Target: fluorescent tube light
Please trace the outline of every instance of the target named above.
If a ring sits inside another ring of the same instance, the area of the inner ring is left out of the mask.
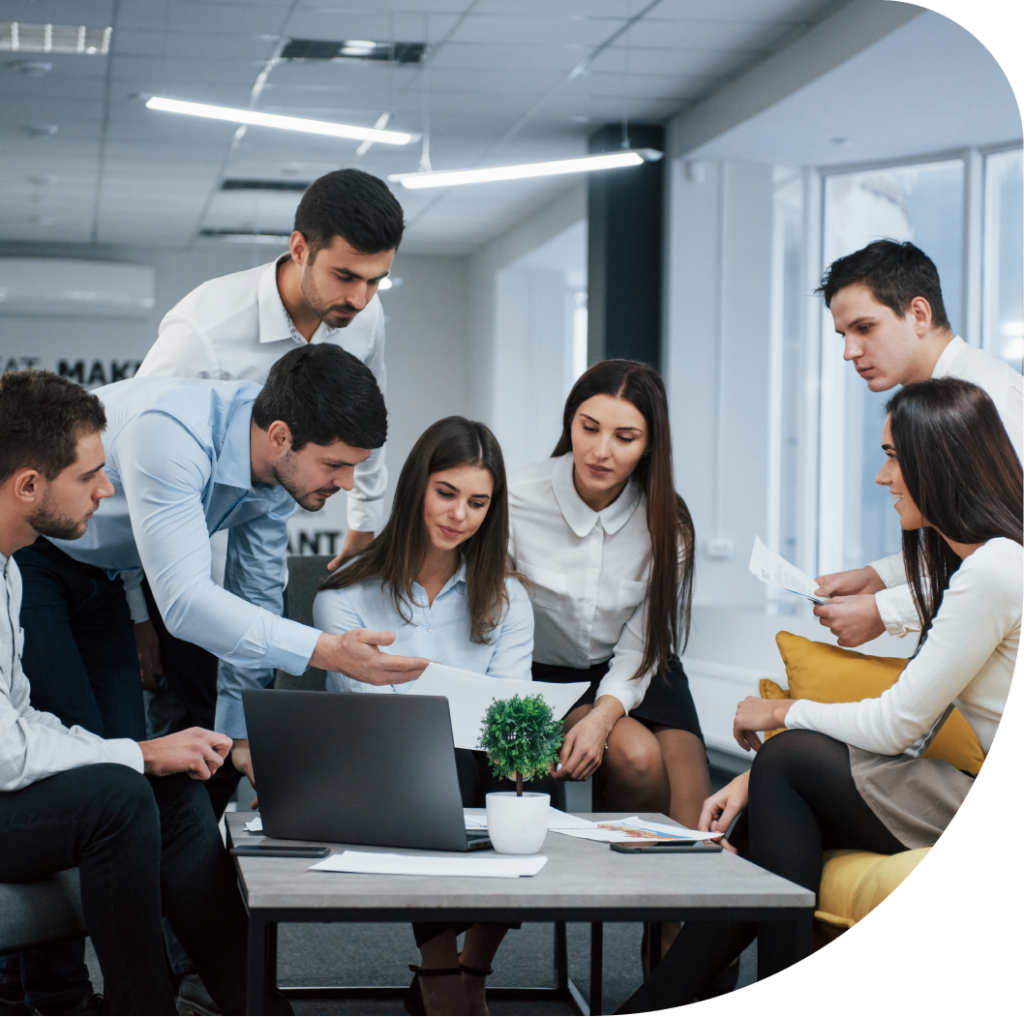
[[[415,189],[520,179],[629,167],[662,158],[662,152],[650,149],[637,149],[589,156],[573,159],[495,167],[393,174],[387,178],[391,181],[401,183],[405,188]]]
[[[416,135],[407,133],[354,126],[260,112],[184,101],[153,96],[146,101],[146,108],[250,125],[259,126],[386,144],[404,145],[416,140]]]

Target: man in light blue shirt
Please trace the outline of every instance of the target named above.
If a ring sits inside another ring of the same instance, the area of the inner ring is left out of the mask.
[[[83,539],[41,541],[19,553],[27,604],[37,581],[40,600],[52,599],[52,583],[45,585],[55,568],[92,570],[110,580],[121,574],[135,624],[148,617],[139,585],[143,569],[169,632],[207,649],[220,658],[216,729],[234,739],[232,762],[252,779],[240,694],[241,688],[269,684],[276,668],[302,674],[308,665],[347,672],[375,685],[415,679],[428,661],[381,653],[377,647],[391,643],[393,635],[360,631],[331,636],[281,617],[286,572],[287,520],[297,503],[314,512],[340,489],[351,489],[353,468],[386,440],[386,410],[370,370],[356,358],[332,344],[294,349],[275,365],[262,391],[257,383],[157,378],[134,379],[97,390],[109,420],[103,440],[114,495],[100,504]],[[54,646],[71,643],[60,630],[81,623],[89,605],[78,604],[47,614],[43,607],[26,613],[26,654],[37,658],[31,673],[51,675],[49,695],[67,700],[71,692],[69,670],[53,660]],[[223,589],[211,580],[210,533],[230,529],[230,547]],[[141,692],[135,665],[132,684],[141,718]]]

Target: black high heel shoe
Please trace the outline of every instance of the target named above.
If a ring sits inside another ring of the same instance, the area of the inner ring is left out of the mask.
[[[426,1017],[426,1011],[419,979],[420,977],[439,976],[450,976],[457,975],[461,977],[462,967],[439,969],[426,969],[410,964],[408,969],[414,973],[413,979],[404,997],[403,1001],[406,1012],[414,1017]],[[477,973],[475,970],[469,973]]]

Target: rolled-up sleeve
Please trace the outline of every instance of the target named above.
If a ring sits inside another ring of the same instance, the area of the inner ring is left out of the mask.
[[[209,454],[181,423],[160,412],[143,414],[115,440],[123,487],[139,556],[165,624],[172,634],[201,646],[228,663],[245,669],[256,665],[270,671],[277,668],[300,674],[307,666],[320,632],[280,617],[282,579],[269,576],[275,569],[283,571],[286,541],[281,519],[268,517],[262,524],[249,524],[249,538],[238,537],[237,568],[252,568],[252,576],[244,581],[236,578],[235,587],[258,602],[254,603],[216,585],[211,578],[211,549],[201,494],[213,469]]]
[[[373,451],[367,459],[355,467],[353,478],[353,490],[347,495],[346,516],[349,529],[365,532],[380,533],[384,518],[384,500],[388,479],[385,461],[386,445]],[[386,397],[387,379],[384,358],[384,319],[383,312],[378,302],[378,314],[375,328],[372,352],[365,362],[375,377],[382,395]]]
[[[605,695],[612,695],[621,702],[626,714],[642,702],[654,672],[650,671],[638,678],[633,678],[643,659],[647,604],[646,596],[624,625],[610,662],[609,670],[599,684],[595,699]]]

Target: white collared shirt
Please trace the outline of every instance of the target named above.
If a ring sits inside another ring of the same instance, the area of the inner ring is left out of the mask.
[[[104,739],[79,726],[66,728],[54,714],[34,709],[30,703],[30,685],[20,663],[25,634],[19,624],[22,595],[22,582],[16,560],[0,555],[0,568],[3,574],[0,586],[0,792],[15,791],[58,773],[83,766],[101,763],[119,763],[144,773],[144,761],[140,746],[129,738]]]
[[[632,478],[616,501],[600,512],[594,512],[580,499],[573,482],[572,452],[519,469],[509,477],[510,527],[509,554],[514,565],[528,580],[535,618],[534,661],[580,669],[610,660],[610,668],[597,690],[597,696],[612,695],[620,701],[627,713],[641,702],[654,672],[632,679],[643,657],[646,622],[646,595],[651,556],[644,495]]]
[[[156,339],[136,375],[187,377],[226,381],[249,380],[264,384],[274,363],[289,351],[305,342],[294,326],[282,302],[277,285],[277,266],[285,255],[271,263],[207,281],[188,294],[164,316]],[[370,368],[382,393],[386,396],[386,373],[384,361],[384,314],[378,295],[344,329],[331,329],[322,321],[310,343],[332,342],[354,355]],[[354,469],[354,487],[347,498],[347,521],[350,529],[378,532],[382,526],[387,475],[382,447]]]
[[[983,389],[993,401],[1019,459],[1024,460],[1024,378],[1003,361],[984,351],[971,346],[958,336],[945,347],[936,364],[931,378],[954,377],[972,383]],[[888,634],[901,637],[910,632],[920,631],[921,623],[907,582],[902,555],[897,554],[870,564],[888,588],[875,594],[875,598],[881,619]]]

